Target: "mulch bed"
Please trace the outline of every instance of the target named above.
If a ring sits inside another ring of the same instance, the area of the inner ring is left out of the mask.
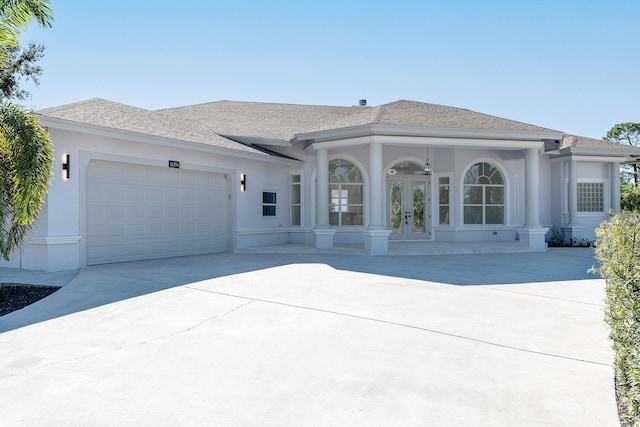
[[[4,315],[23,308],[53,293],[59,289],[59,287],[26,285],[22,284],[0,284],[0,316]]]

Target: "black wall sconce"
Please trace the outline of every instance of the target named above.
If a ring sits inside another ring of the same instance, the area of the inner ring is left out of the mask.
[[[240,190],[241,192],[245,192],[246,190],[246,175],[247,174],[243,173],[240,176]]]
[[[63,176],[67,179],[69,179],[70,175],[70,155],[68,154],[64,156],[64,159],[62,164]]]

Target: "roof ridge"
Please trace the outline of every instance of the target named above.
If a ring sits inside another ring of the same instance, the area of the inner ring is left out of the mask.
[[[154,110],[152,111],[161,111],[176,110],[186,108],[190,108],[218,104],[234,104],[273,106],[301,107],[324,108],[351,109],[368,109],[374,107],[360,106],[346,106],[323,104],[311,104],[289,103],[268,102],[258,101],[221,100],[200,103]]]

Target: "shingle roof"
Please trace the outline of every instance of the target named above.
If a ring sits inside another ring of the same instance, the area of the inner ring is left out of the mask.
[[[386,104],[346,117],[334,122],[325,123],[308,131],[317,131],[371,124],[395,125],[400,126],[418,126],[444,128],[452,128],[507,131],[560,132],[553,130],[516,121],[476,112],[471,110],[406,100],[401,100]]]
[[[296,134],[324,123],[331,123],[348,116],[361,113],[363,109],[367,110],[371,107],[346,107],[248,102],[229,101],[220,101],[210,103],[160,110],[159,113],[166,114],[175,117],[186,117],[201,123],[205,123],[221,135],[227,135],[289,140]]]
[[[153,111],[130,106],[101,99],[91,99],[85,101],[41,110],[36,113],[46,116],[82,123],[130,131],[139,133],[199,143],[259,154],[265,154],[264,151],[230,140],[219,135],[203,124],[183,117],[174,117]]]
[[[402,100],[374,107],[343,107],[228,101],[224,101],[160,110],[147,110],[101,99],[92,99],[84,101],[37,111],[40,115],[82,123],[198,143],[264,155],[278,155],[277,153],[234,140],[234,137],[289,140],[301,133],[375,124],[397,126],[410,126],[488,130],[539,132],[560,132],[524,123],[458,108],[412,101]],[[565,135],[561,148],[571,147],[634,151],[640,148],[592,138]]]
[[[615,142],[574,135],[566,134],[563,138],[560,149],[575,147],[579,148],[600,149],[605,149],[621,151],[637,151],[640,155],[640,147],[631,146]]]

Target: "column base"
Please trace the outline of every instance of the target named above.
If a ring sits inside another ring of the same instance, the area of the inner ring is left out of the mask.
[[[367,252],[372,256],[383,255],[388,255],[388,240],[392,230],[380,229],[373,230],[366,230],[363,232],[364,240],[364,247]]]
[[[545,239],[546,233],[548,232],[548,228],[544,227],[534,228],[521,228],[517,229],[519,236],[520,243],[521,245],[529,248],[530,252],[546,252],[547,246]]]
[[[584,227],[580,226],[563,226],[562,229],[564,236],[564,243],[571,246],[575,246],[579,242],[580,242],[583,236]]]
[[[331,229],[315,229],[313,230],[315,237],[315,247],[318,249],[329,249],[334,247],[334,235],[337,230]]]

